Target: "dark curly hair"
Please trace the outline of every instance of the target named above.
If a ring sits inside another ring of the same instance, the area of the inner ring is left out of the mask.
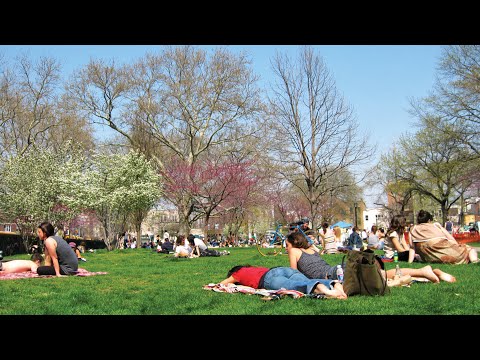
[[[432,220],[433,222],[433,216],[428,211],[424,210],[420,210],[417,216],[417,223],[421,224],[422,223],[428,223],[428,221]]]

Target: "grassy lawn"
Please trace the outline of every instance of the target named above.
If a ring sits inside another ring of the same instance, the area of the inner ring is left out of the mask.
[[[393,288],[390,295],[382,297],[352,296],[346,300],[321,300],[306,298],[295,299],[285,298],[278,301],[262,301],[260,296],[254,295],[218,293],[201,289],[204,284],[219,282],[225,278],[228,270],[234,265],[245,264],[268,266],[288,266],[288,257],[284,255],[263,257],[253,248],[230,248],[231,255],[226,256],[191,259],[176,259],[172,255],[158,254],[148,249],[101,251],[85,254],[86,262],[81,262],[79,266],[91,271],[107,271],[109,274],[87,277],[40,278],[0,281],[0,315],[216,315],[414,315],[459,315],[480,314],[480,289],[479,264],[459,265],[434,265],[458,278],[456,283],[414,283],[411,287]],[[323,256],[331,264],[340,263],[344,254]],[[4,259],[29,258],[26,254]],[[410,267],[420,267],[425,264],[413,263]],[[393,263],[385,263],[388,269],[394,267]],[[407,267],[407,263],[401,263],[402,267]]]

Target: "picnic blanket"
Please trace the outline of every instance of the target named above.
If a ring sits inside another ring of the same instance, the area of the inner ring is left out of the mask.
[[[210,283],[201,287],[205,290],[209,290],[217,292],[234,293],[241,293],[251,295],[260,295],[262,300],[277,300],[289,296],[295,299],[303,297],[309,297],[319,299],[325,298],[325,295],[321,294],[306,294],[299,291],[293,290],[281,289],[277,290],[257,289],[250,287],[242,285],[230,284]]]
[[[41,276],[36,273],[29,271],[25,271],[27,272],[13,273],[9,273],[1,274],[0,272],[0,280],[25,279],[23,278],[49,278],[56,277],[53,275],[43,275]],[[80,276],[84,277],[87,276],[100,275],[107,274],[107,272],[90,272],[87,270],[82,268],[78,268],[78,270],[76,274],[71,276]]]

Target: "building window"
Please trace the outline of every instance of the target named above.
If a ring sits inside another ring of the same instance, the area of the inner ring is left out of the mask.
[[[7,232],[11,232],[11,225],[7,224],[5,226],[5,231]]]
[[[365,221],[368,221],[368,215],[365,216]]]

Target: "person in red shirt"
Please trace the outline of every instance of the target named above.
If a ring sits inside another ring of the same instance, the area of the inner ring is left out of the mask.
[[[219,283],[226,285],[229,284],[238,284],[258,289],[264,288],[270,290],[276,290],[283,289],[300,291],[306,294],[323,294],[328,298],[346,299],[347,295],[344,291],[341,283],[335,280],[323,279],[309,279],[299,271],[288,267],[278,267],[270,268],[246,265],[238,265],[229,270],[227,274],[227,278]]]

